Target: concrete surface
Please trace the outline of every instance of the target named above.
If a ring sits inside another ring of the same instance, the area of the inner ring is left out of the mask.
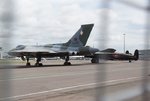
[[[126,61],[109,61],[103,62],[99,64],[91,64],[89,60],[72,60],[72,66],[64,66],[62,65],[64,61],[56,60],[52,60],[50,61],[44,61],[45,66],[41,67],[25,67],[23,62],[12,62],[12,64],[6,67],[6,63],[0,66],[0,101],[7,101],[11,100],[20,101],[73,101],[128,101],[142,101],[141,97],[142,93],[143,77],[149,78],[150,71],[145,72],[148,74],[143,74],[144,69],[142,61],[138,61],[130,63]],[[148,80],[147,84],[149,88],[150,88],[149,82]],[[33,60],[31,64],[34,64]]]

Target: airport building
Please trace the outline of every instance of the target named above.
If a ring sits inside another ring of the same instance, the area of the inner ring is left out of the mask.
[[[139,50],[139,59],[142,60],[150,60],[150,49],[147,49],[143,50]]]

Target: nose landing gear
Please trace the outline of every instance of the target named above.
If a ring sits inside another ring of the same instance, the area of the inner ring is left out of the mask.
[[[100,56],[96,55],[92,58],[91,63],[97,63],[98,65],[99,61],[99,57]]]
[[[69,55],[67,55],[65,60],[64,65],[71,65],[71,63],[69,61]]]

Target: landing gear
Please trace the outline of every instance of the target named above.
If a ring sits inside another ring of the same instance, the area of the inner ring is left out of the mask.
[[[71,63],[67,61],[69,61],[69,55],[67,55],[65,60],[64,65],[71,65]]]
[[[26,60],[27,60],[26,66],[31,66],[30,61],[29,63],[29,58],[30,57],[26,56]]]
[[[41,63],[35,63],[35,66],[39,67],[44,65]]]
[[[28,62],[27,61],[26,66],[31,66],[30,62]]]
[[[129,60],[129,63],[131,63],[131,60]]]
[[[64,65],[71,65],[71,63],[69,62],[64,62]]]
[[[37,67],[42,66],[44,65],[41,63],[40,64],[41,59],[41,55],[36,54],[38,55],[36,57],[37,59],[35,65],[35,66],[39,66]]]
[[[43,64],[39,62],[41,61],[41,55],[39,54],[36,55],[37,60],[36,61],[35,66],[43,66]],[[29,56],[26,56],[26,60],[27,60],[26,66],[31,66],[30,62],[29,61]]]
[[[99,63],[99,59],[95,58],[92,58],[91,63]]]
[[[99,59],[98,55],[96,55],[92,58],[91,63],[99,63]]]

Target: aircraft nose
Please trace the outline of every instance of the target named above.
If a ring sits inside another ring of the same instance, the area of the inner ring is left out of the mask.
[[[9,51],[6,53],[9,55],[13,55],[13,49]]]
[[[11,50],[7,52],[8,55],[12,55],[12,51]]]

